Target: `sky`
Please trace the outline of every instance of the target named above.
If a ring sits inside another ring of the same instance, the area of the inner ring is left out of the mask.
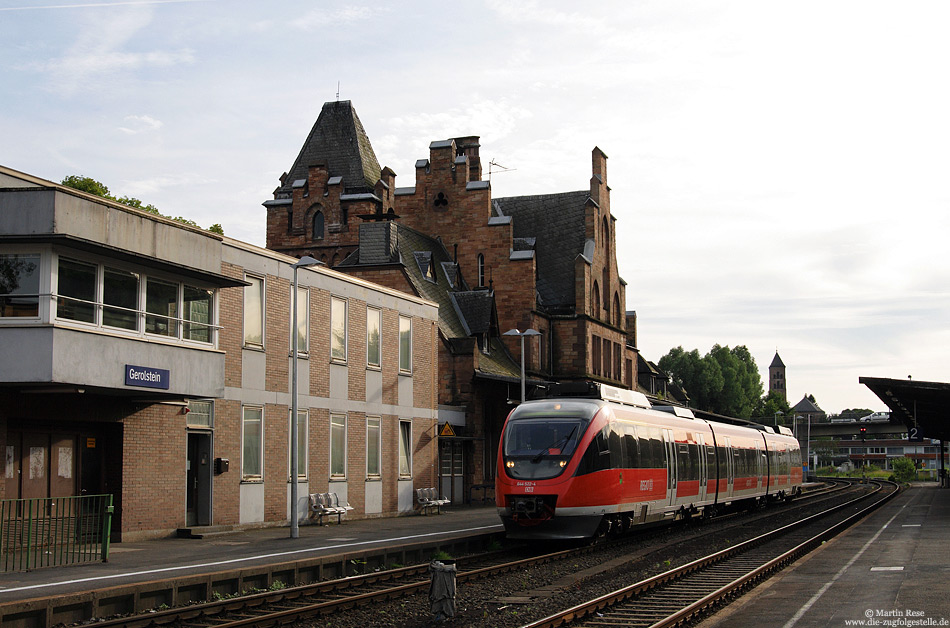
[[[220,223],[229,237],[264,246],[266,201],[289,170],[325,101],[352,100],[380,162],[397,172],[396,186],[414,185],[414,162],[427,156],[430,141],[480,135],[482,161],[496,197],[587,189],[594,146],[606,152],[620,272],[627,285],[627,309],[638,312],[638,349],[654,363],[676,345],[706,354],[715,344],[748,347],[766,381],[776,349],[787,367],[788,398],[793,405],[808,393],[829,413],[857,407],[887,409],[857,378],[863,376],[950,382],[950,266],[943,251],[950,231],[950,84],[948,77],[950,2],[755,1],[445,2],[311,2],[284,0],[0,0],[0,164],[56,182],[74,173],[104,182],[114,195],[137,197],[168,215],[189,217],[203,226]]]

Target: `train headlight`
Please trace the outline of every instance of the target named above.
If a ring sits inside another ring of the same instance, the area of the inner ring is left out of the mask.
[[[566,466],[567,462],[566,460],[563,460],[559,461],[559,466],[563,468],[564,467]]]
[[[514,468],[515,464],[515,462],[511,460],[510,460],[506,462],[506,467],[509,468]]]

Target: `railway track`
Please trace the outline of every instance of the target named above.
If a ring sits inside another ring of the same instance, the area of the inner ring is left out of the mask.
[[[898,494],[900,488],[890,483],[876,481],[877,487],[873,493],[852,500],[821,513],[710,555],[524,626],[523,628],[552,628],[557,626],[655,628],[681,625],[700,616],[809,552],[862,518],[869,512]]]
[[[109,627],[175,626],[185,628],[189,626],[215,627],[262,626],[289,625],[306,618],[342,612],[366,604],[426,592],[430,583],[427,563],[272,591],[264,591],[227,599],[220,599],[178,608],[155,610],[144,614],[96,621],[96,626]],[[528,556],[517,548],[458,559],[458,583],[512,571],[527,569],[547,562],[565,560],[579,554],[597,551],[597,545]],[[828,484],[824,489],[812,491],[793,503],[820,502],[848,488],[847,483]],[[640,543],[651,535],[664,533],[661,529],[653,532],[647,531],[612,542],[611,547],[623,552],[624,545]],[[746,525],[750,519],[746,516],[738,525]],[[520,557],[512,561],[512,554],[520,553]],[[769,516],[760,512],[752,518]],[[720,518],[727,521],[737,515]]]

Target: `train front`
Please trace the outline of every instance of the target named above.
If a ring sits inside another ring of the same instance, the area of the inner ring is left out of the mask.
[[[580,456],[591,440],[588,431],[601,403],[583,400],[537,400],[520,404],[508,417],[500,439],[495,493],[498,512],[510,538],[535,539],[563,539],[586,538],[593,536],[601,522],[603,516],[571,505],[578,497],[572,493],[573,477]]]

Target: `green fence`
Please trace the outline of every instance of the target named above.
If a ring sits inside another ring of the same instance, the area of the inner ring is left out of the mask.
[[[5,571],[21,571],[44,567],[88,562],[107,561],[113,509],[111,494],[67,497],[0,500],[0,570]]]

